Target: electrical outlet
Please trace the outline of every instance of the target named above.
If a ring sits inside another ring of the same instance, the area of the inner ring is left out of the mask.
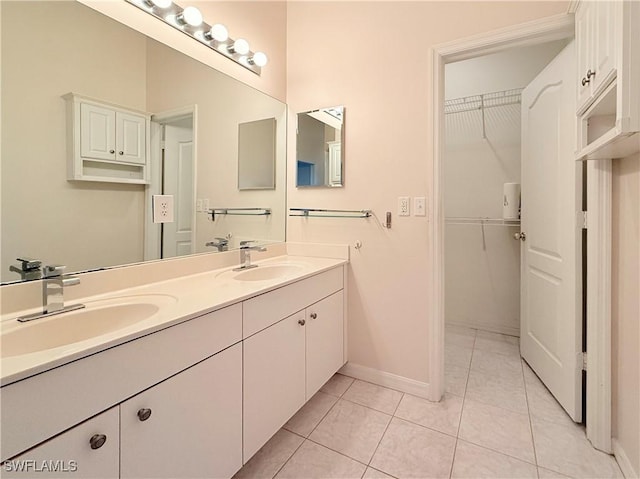
[[[206,198],[202,200],[203,204],[203,211],[206,213],[208,213],[210,208],[210,203],[209,198]]]
[[[399,197],[398,200],[398,216],[409,216],[410,214],[410,198],[408,197]]]
[[[153,195],[153,200],[152,204],[153,208],[153,223],[169,223],[174,221],[174,195]]]
[[[417,216],[426,216],[426,198],[424,197],[415,197],[414,200],[414,215]]]
[[[201,199],[197,199],[196,202],[196,212],[203,212],[203,200]]]

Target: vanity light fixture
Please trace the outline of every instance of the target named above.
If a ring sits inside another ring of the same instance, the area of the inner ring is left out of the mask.
[[[232,60],[260,76],[263,67],[267,64],[268,58],[263,52],[251,52],[248,41],[242,38],[234,40],[230,38],[227,28],[219,23],[212,25],[206,23],[200,10],[193,6],[181,7],[171,0],[126,0],[126,2],[133,5],[196,40],[200,43]]]
[[[157,7],[163,9],[169,8],[172,4],[172,0],[145,0],[145,3],[150,7]]]
[[[230,53],[237,53],[241,55],[246,55],[250,50],[249,44],[245,39],[240,38],[231,43],[227,48]]]
[[[228,40],[229,36],[227,28],[221,24],[214,24],[209,31],[204,34],[204,37],[208,40],[214,40],[218,42],[224,42]]]
[[[249,64],[253,64],[262,67],[266,65],[268,61],[267,55],[262,52],[255,52],[251,58],[250,56],[247,60]]]
[[[203,17],[201,12],[195,7],[191,6],[187,6],[180,14],[176,15],[175,19],[179,23],[183,25],[189,25],[193,27],[199,27],[203,22]]]

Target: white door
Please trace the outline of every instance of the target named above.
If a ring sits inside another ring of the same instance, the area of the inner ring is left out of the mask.
[[[163,223],[162,257],[165,258],[191,254],[195,252],[194,236],[194,208],[195,204],[194,191],[194,181],[195,175],[193,135],[192,123],[190,119],[178,123],[165,125],[164,173],[163,178],[164,185],[163,194],[174,196],[174,223]]]
[[[582,330],[581,307],[581,233],[577,218],[581,207],[581,166],[574,159],[575,137],[575,105],[576,97],[574,75],[575,49],[572,41],[522,92],[522,231],[527,235],[522,244],[521,294],[521,354],[572,418],[576,421],[581,421],[581,340]]]

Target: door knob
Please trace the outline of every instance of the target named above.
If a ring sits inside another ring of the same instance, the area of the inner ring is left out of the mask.
[[[595,71],[593,71],[590,69],[589,69],[586,75],[587,80],[590,80],[592,76],[595,77]]]
[[[310,316],[311,319],[316,319],[317,317],[317,313],[311,313]]]
[[[305,319],[299,319],[298,322],[299,325],[304,326],[306,323]]]
[[[137,415],[140,421],[146,421],[150,417],[152,412],[151,409],[145,408],[141,408],[137,413]]]
[[[106,435],[102,434],[96,434],[91,437],[89,442],[90,442],[91,449],[98,449],[104,445],[107,439]]]
[[[516,240],[520,240],[524,242],[526,239],[526,233],[524,232],[514,233],[514,239]]]
[[[590,83],[590,80],[584,77],[583,77],[581,81],[582,86],[586,86],[586,84]]]

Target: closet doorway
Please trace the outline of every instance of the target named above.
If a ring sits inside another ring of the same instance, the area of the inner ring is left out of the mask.
[[[571,283],[581,278],[572,271],[562,277],[562,269],[579,263],[580,245],[558,246],[565,238],[556,226],[575,223],[573,204],[568,208],[553,207],[554,201],[565,200],[558,185],[575,180],[568,169],[577,169],[572,161],[566,169],[556,158],[572,157],[572,134],[565,134],[569,144],[557,140],[567,128],[572,128],[573,102],[559,108],[563,98],[574,98],[574,91],[562,86],[571,81],[573,46],[562,40],[532,46],[516,48],[445,65],[445,79],[443,175],[445,302],[445,380],[448,393],[517,413],[529,413],[529,407],[546,407],[549,414],[557,420],[582,420],[581,378],[575,367],[577,345],[557,343],[563,339],[579,338],[582,325],[553,321],[564,310],[580,322],[579,307],[572,306],[579,288]],[[527,193],[521,219],[520,189],[523,182]],[[540,382],[537,373],[562,405],[568,416]],[[527,243],[525,223],[536,233]],[[527,331],[520,343],[520,322]],[[564,170],[562,181],[557,176],[556,167]],[[521,118],[525,122],[538,121],[538,125],[521,125]],[[533,369],[520,361],[521,354]],[[566,240],[580,237],[577,231]],[[574,327],[571,332],[559,328]]]

